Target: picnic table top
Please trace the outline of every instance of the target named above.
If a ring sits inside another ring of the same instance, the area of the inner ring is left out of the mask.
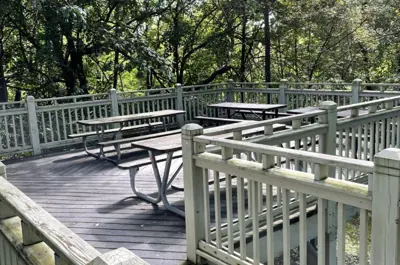
[[[152,151],[165,152],[174,152],[182,149],[181,134],[172,135],[139,141],[131,143],[132,147],[137,147],[143,149]],[[224,134],[214,136],[220,138],[228,139],[233,137],[233,132]],[[273,126],[274,130],[282,129],[286,128],[286,125],[282,124],[274,124]],[[252,129],[244,130],[243,135],[260,130],[260,128],[254,128]],[[216,128],[212,128],[204,129],[204,134]]]
[[[79,124],[91,126],[89,125],[105,125],[109,124],[126,122],[138,120],[143,120],[147,119],[164,117],[168,116],[172,116],[185,113],[185,111],[181,110],[161,110],[163,111],[158,111],[143,113],[134,114],[119,116],[115,116],[111,117],[94,119],[90,120],[81,120],[76,122]]]
[[[221,102],[221,103],[212,104],[208,105],[208,107],[217,108],[230,109],[251,110],[256,110],[263,111],[276,109],[288,107],[287,106],[286,104],[266,104],[246,103],[225,102]]]
[[[320,110],[319,107],[305,107],[303,108],[294,109],[290,110],[287,110],[287,113],[294,114],[301,114],[308,113],[313,111]],[[338,118],[346,118],[351,116],[351,110],[345,110],[343,111],[339,111],[337,114]],[[360,115],[367,114],[368,112],[367,110],[359,109],[359,113]]]

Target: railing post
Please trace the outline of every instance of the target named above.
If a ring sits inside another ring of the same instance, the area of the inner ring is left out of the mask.
[[[110,97],[111,101],[111,115],[114,116],[119,116],[118,99],[118,95],[116,89],[111,89],[109,92]]]
[[[286,100],[286,96],[285,94],[288,87],[288,80],[284,79],[282,79],[280,80],[279,91],[279,104],[287,104]],[[287,110],[287,108],[285,108],[281,110],[283,111],[281,112],[286,112]]]
[[[184,110],[184,107],[183,89],[181,84],[177,83],[176,86],[176,109],[179,110]],[[184,124],[184,115],[177,115],[177,121],[179,125],[179,127],[182,127]]]
[[[148,265],[148,263],[143,260],[127,249],[125,248],[120,248],[103,254],[97,257],[92,261],[87,265],[143,265]]]
[[[334,155],[336,154],[336,146],[337,114],[337,103],[331,101],[320,102],[319,109],[326,110],[324,114],[318,117],[318,122],[321,124],[327,124],[328,126],[327,133],[319,136],[319,144],[320,152],[322,153]],[[337,216],[336,203],[331,201],[326,204],[327,218],[327,223],[325,241],[326,264],[333,265],[337,263],[336,255],[337,237]],[[327,167],[322,165],[318,165],[316,169],[316,173],[321,180],[327,177],[335,178],[335,167]]]
[[[328,130],[326,134],[322,135],[320,141],[319,145],[321,149],[320,152],[327,154],[335,155],[336,149],[336,141],[333,139],[336,139],[337,119],[337,104],[332,101],[325,101],[320,103],[319,108],[321,110],[325,110],[325,113],[318,118],[320,124],[328,124]],[[330,170],[332,174],[329,175],[329,177],[335,177],[334,173],[334,169],[332,166]]]
[[[284,79],[282,79],[281,81],[280,79],[279,92],[279,104],[286,104],[286,95],[285,97],[286,90],[288,86],[288,84],[287,86],[288,80]]]
[[[359,94],[361,90],[361,86],[362,80],[360,79],[354,79],[352,83],[352,100],[351,104],[354,104],[359,103],[360,96]]]
[[[34,155],[40,155],[41,153],[40,140],[39,136],[39,132],[37,118],[36,107],[35,100],[33,96],[28,96],[26,100],[27,104],[28,115],[29,127],[30,137]]]
[[[233,85],[233,81],[234,80],[230,79],[227,81],[227,85],[228,89],[226,101],[229,102],[234,102],[234,96]]]
[[[203,128],[197,124],[187,124],[182,127],[182,149],[184,184],[185,195],[184,193],[185,209],[186,235],[187,255],[187,259],[193,263],[197,264],[199,258],[196,254],[199,245],[199,241],[204,239],[206,234],[205,227],[204,196],[209,196],[204,193],[203,186],[205,180],[202,175],[202,169],[196,166],[192,155],[204,152],[205,146],[198,144],[193,141],[195,136],[203,135]]]
[[[376,265],[376,264],[395,265],[400,264],[400,215],[400,149],[390,148],[380,152],[374,157],[375,169],[373,178],[372,223],[372,241],[371,264]]]

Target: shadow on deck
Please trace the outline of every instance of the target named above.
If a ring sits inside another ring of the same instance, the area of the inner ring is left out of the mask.
[[[151,264],[177,264],[185,259],[186,255],[185,236],[185,220],[167,211],[161,203],[157,206],[148,203],[134,197],[130,187],[129,171],[120,169],[111,163],[89,157],[83,152],[72,152],[45,157],[39,157],[6,161],[8,180],[60,221],[98,250],[104,252],[120,247],[125,247],[144,259]],[[147,166],[140,169],[137,178],[138,188],[146,193],[152,193],[157,191],[151,167]],[[172,203],[183,208],[183,192],[170,190],[169,198]],[[179,175],[174,183],[183,187],[182,175]],[[179,160],[174,160],[172,167],[179,167]]]

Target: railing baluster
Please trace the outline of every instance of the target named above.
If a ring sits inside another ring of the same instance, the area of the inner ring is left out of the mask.
[[[368,130],[368,124],[364,124],[363,127],[363,133],[362,137],[363,143],[363,160],[368,160],[368,135],[369,137]]]
[[[362,153],[362,125],[358,125],[360,126],[357,126],[357,139],[356,137],[357,143],[357,159],[362,159],[361,155]]]
[[[25,137],[25,133],[23,123],[23,115],[19,115],[19,119],[20,127],[21,134],[22,146],[24,147],[26,146]],[[0,149],[1,147],[1,138],[0,140]]]
[[[390,146],[390,138],[391,140],[390,133],[390,129],[391,125],[390,127],[391,119],[389,118],[387,119],[385,119],[386,128],[385,129],[386,134],[385,139],[385,141],[386,145],[382,148],[389,148]]]
[[[338,213],[337,211],[338,219],[338,229],[337,227],[338,234],[337,232],[338,240],[338,249],[337,253],[338,257],[338,265],[345,265],[345,238],[346,240],[345,231],[345,221],[344,210],[344,206],[342,203],[338,203]]]
[[[398,148],[400,147],[400,114],[396,119],[396,142],[395,147]]]
[[[66,126],[65,113],[65,109],[63,109],[61,110],[62,116],[62,122],[63,130],[64,140],[67,139],[67,131]]]
[[[391,124],[390,128],[391,140],[390,147],[394,147],[393,148],[396,146],[395,141],[396,129],[395,118],[391,118],[390,121],[390,126]]]
[[[227,214],[228,246],[228,252],[232,255],[234,250],[233,241],[233,205],[232,201],[233,197],[232,190],[232,179],[231,175],[227,174],[226,175],[226,202]],[[232,158],[233,156],[233,150],[230,148],[223,147],[222,150],[222,159],[224,160],[228,160]]]
[[[289,157],[285,157],[285,165],[286,169],[290,169],[290,159]],[[290,149],[290,141],[285,143],[285,147],[288,149]]]
[[[360,227],[359,225],[360,231],[360,245],[359,264],[362,265],[367,265],[368,263],[368,224],[367,226],[368,221],[368,217],[367,210],[363,209],[360,209]]]
[[[254,264],[255,264],[259,265],[260,261],[260,250],[259,229],[259,225],[258,204],[258,198],[259,196],[258,191],[259,191],[258,184],[260,184],[256,181],[252,180],[251,179],[250,184],[252,187],[251,199],[252,203],[252,212],[253,214],[252,219],[252,223],[253,245],[253,256]]]
[[[302,139],[303,143],[303,149],[304,151],[308,151],[308,144],[307,137],[306,137]],[[303,161],[303,170],[301,171],[306,172],[308,171],[308,168],[307,161]]]
[[[4,116],[5,132],[5,136],[7,149],[10,149],[10,136],[8,126],[8,122],[7,120],[8,116]]]
[[[17,133],[15,119],[15,115],[10,116],[12,117],[12,124],[13,132],[14,144],[14,148],[17,148],[18,146]]]
[[[268,264],[274,264],[274,240],[273,219],[273,190],[271,185],[267,184],[266,187],[266,197],[267,195],[266,202],[266,206],[267,236],[267,248]]]
[[[48,113],[49,124],[50,136],[51,142],[54,142],[54,134],[52,121],[51,112],[50,110]]]
[[[306,211],[307,207],[306,200],[306,195],[302,193],[298,193],[299,203],[299,235],[300,239],[299,246],[300,265],[307,265],[307,241],[308,243],[307,236],[307,218]]]
[[[203,183],[204,205],[204,209],[205,223],[204,221],[205,229],[205,239],[207,243],[211,243],[211,238],[210,231],[211,233],[210,226],[210,206],[209,179],[209,170],[204,168],[203,169],[203,179],[204,177]]]
[[[376,121],[375,124],[375,154],[381,151],[380,147],[380,143],[381,139],[382,139],[383,142],[383,138],[381,138],[381,136],[382,133],[380,129],[380,121]]]
[[[349,145],[350,139],[349,135],[350,137],[350,128],[346,128],[345,131],[345,157],[349,157],[350,155],[350,150]],[[349,178],[349,171],[351,170],[347,169],[346,168],[345,180],[348,180]]]
[[[326,258],[325,255],[325,237],[326,229],[326,201],[322,198],[318,198],[318,265],[325,265]]]
[[[245,199],[244,184],[244,180],[242,177],[238,177],[237,180],[237,186],[238,192],[237,190],[238,215],[239,223],[240,243],[240,256],[242,260],[245,260],[247,256],[246,251],[246,241],[245,220]]]
[[[284,264],[282,265],[290,265],[291,257],[290,252],[291,248],[290,231],[290,223],[289,206],[290,198],[289,196],[290,192],[286,189],[282,189],[283,205],[283,235],[283,260]]]
[[[62,140],[60,139],[61,137],[61,127],[60,129],[59,123],[58,110],[55,110],[56,124],[56,129],[57,139],[58,141]]]
[[[381,127],[380,132],[382,141],[381,146],[379,149],[379,151],[380,151],[386,148],[386,144],[387,140],[386,135],[386,119],[382,119],[384,120],[381,120]]]
[[[222,245],[221,232],[221,208],[220,185],[219,172],[217,171],[213,171],[214,183],[214,195],[215,211],[215,215],[216,235],[216,244],[217,248],[221,249]]]

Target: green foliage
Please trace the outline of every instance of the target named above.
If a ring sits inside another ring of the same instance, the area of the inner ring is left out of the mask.
[[[273,82],[284,78],[294,81],[324,81],[341,82],[360,78],[368,82],[398,82],[400,78],[400,14],[397,1],[360,1],[352,0],[330,1],[315,0],[305,1],[283,0],[121,0],[0,0],[0,77],[7,80],[10,97],[17,89],[38,97],[59,96],[99,92],[104,92],[113,87],[122,90],[131,90],[172,86],[176,83],[182,83],[186,85],[225,80],[229,78],[259,81],[264,79],[266,53],[271,55],[270,72]],[[269,10],[269,31],[265,30],[265,10]],[[268,31],[270,33],[271,49],[264,47]]]

